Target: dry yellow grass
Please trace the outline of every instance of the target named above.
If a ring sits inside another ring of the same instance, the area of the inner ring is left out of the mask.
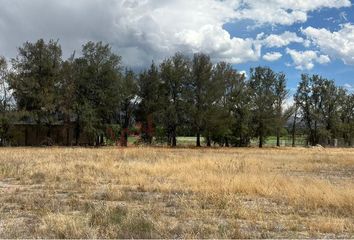
[[[73,148],[2,148],[0,154],[0,238],[179,238],[303,238],[307,237],[354,238],[354,149],[214,149],[114,148],[93,149]]]

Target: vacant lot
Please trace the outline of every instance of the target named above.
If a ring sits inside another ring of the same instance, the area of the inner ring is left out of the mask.
[[[60,148],[36,149],[26,148],[0,149],[0,238],[161,238],[307,238],[354,238],[354,149],[215,149],[111,148],[100,149]]]

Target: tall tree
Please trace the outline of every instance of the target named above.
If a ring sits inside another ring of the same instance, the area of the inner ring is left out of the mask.
[[[292,130],[291,129],[292,135],[292,147],[295,147],[296,145],[296,129],[298,113],[298,107],[296,103],[295,103],[293,107],[293,115]]]
[[[9,92],[8,79],[9,74],[8,69],[7,62],[5,58],[1,56],[0,57],[0,102],[0,109],[1,113],[5,113],[9,109],[11,102],[11,93]]]
[[[23,46],[18,49],[18,54],[16,58],[12,60],[13,73],[10,79],[10,85],[17,103],[19,109],[31,112],[33,117],[37,124],[37,144],[39,143],[38,134],[39,128],[44,122],[48,127],[47,137],[51,138],[51,128],[57,109],[57,88],[60,77],[61,67],[62,61],[61,57],[62,53],[61,48],[57,41],[50,40],[47,44],[42,38],[35,43],[26,42]]]
[[[276,74],[268,67],[258,67],[252,70],[251,68],[251,73],[249,85],[252,96],[252,110],[253,122],[255,130],[255,136],[259,137],[259,147],[262,148],[266,138],[268,134],[270,134],[275,116],[274,111],[274,106],[276,99],[275,90],[277,78]]]
[[[59,95],[58,97],[59,111],[61,115],[62,120],[63,120],[66,132],[66,145],[71,145],[70,138],[70,134],[71,120],[74,116],[76,110],[78,106],[77,99],[77,81],[79,77],[75,61],[75,53],[73,53],[71,57],[67,60],[63,62],[61,70],[61,75],[59,83],[58,90]],[[77,145],[78,138],[76,142]]]
[[[177,144],[177,129],[184,121],[185,123],[186,105],[185,98],[187,85],[190,78],[190,62],[186,57],[181,54],[177,53],[171,58],[167,59],[162,63],[160,67],[161,71],[161,78],[163,86],[163,97],[162,116],[165,128],[167,133],[168,145],[175,147]]]
[[[296,103],[299,107],[301,113],[302,119],[305,124],[308,134],[308,140],[311,145],[315,145],[320,143],[330,144],[332,139],[336,137],[338,129],[338,124],[340,116],[340,105],[341,99],[346,94],[343,94],[341,89],[335,86],[334,81],[326,79],[318,75],[309,76],[303,74],[295,98]]]
[[[129,127],[130,126],[133,115],[133,113],[136,107],[138,101],[137,94],[138,89],[137,84],[136,77],[133,71],[129,70],[126,70],[125,74],[120,84],[120,94],[121,98],[120,105],[120,112],[122,117],[121,122],[122,127],[121,146],[127,147],[128,143],[128,139]]]
[[[288,119],[288,115],[284,114],[284,111],[283,106],[287,97],[289,92],[286,88],[286,77],[284,73],[279,73],[276,78],[275,87],[275,95],[276,99],[275,104],[276,117],[275,122],[276,136],[276,143],[279,148],[280,144],[280,135],[285,123]]]
[[[309,141],[312,145],[316,145],[316,139],[315,132],[313,129],[312,106],[311,108],[312,103],[311,98],[312,97],[311,92],[311,83],[310,79],[308,75],[302,74],[301,76],[301,80],[298,86],[298,88],[296,94],[294,95],[294,99],[298,108],[301,112],[303,122],[305,123],[306,127],[308,130],[308,137]]]
[[[235,101],[238,96],[237,95],[241,93],[245,78],[244,74],[239,73],[229,64],[225,62],[218,62],[213,69],[213,73],[212,80],[213,81],[216,99],[214,103],[214,113],[209,117],[207,122],[211,123],[209,127],[212,132],[212,136],[215,141],[222,145],[229,147],[230,143],[230,139],[232,136],[232,129],[236,119],[234,118],[233,113],[235,105]]]
[[[233,138],[232,141],[233,145],[240,147],[246,147],[250,145],[250,141],[254,134],[254,130],[252,122],[252,111],[253,107],[252,98],[252,92],[249,85],[249,82],[245,80],[244,76],[237,88],[234,92],[232,96],[232,111],[234,122],[232,129]]]
[[[344,140],[348,146],[353,146],[354,142],[353,143],[354,137],[354,93],[350,93],[352,94],[346,94],[342,101],[341,106],[341,112],[340,116],[341,124],[341,130],[342,136]]]
[[[149,70],[144,72],[140,74],[138,82],[138,95],[140,102],[136,114],[136,120],[142,124],[141,135],[142,139],[145,143],[152,144],[153,139],[154,135],[154,129],[158,120],[158,116],[160,108],[161,98],[160,93],[162,85],[161,84],[158,67],[153,63],[152,63]]]
[[[8,78],[9,74],[6,60],[4,57],[0,56],[0,145],[2,146],[7,145],[10,137],[9,132],[13,122],[12,116],[9,115],[11,109],[11,105],[12,95],[9,89],[8,82]]]
[[[116,112],[119,107],[120,97],[119,91],[123,67],[122,69],[121,57],[114,53],[112,51],[110,46],[101,42],[89,42],[83,46],[82,53],[82,57],[76,59],[76,67],[78,72],[78,80],[76,81],[77,99],[77,111],[79,125],[90,138],[92,144],[100,145],[102,143],[106,125],[116,121],[114,118]]]
[[[192,74],[190,86],[190,102],[192,107],[191,109],[192,123],[195,129],[197,138],[196,142],[196,146],[199,147],[201,146],[201,133],[205,130],[206,120],[208,116],[208,111],[210,109],[214,95],[213,91],[215,91],[212,86],[212,64],[209,56],[202,53],[194,54],[192,65]],[[206,136],[208,140],[208,146],[210,137],[207,131]]]
[[[327,139],[327,143],[328,145],[332,144],[334,139],[338,136],[339,130],[340,116],[341,104],[345,97],[345,91],[342,89],[336,86],[333,80],[322,79],[320,86],[321,95],[322,101],[320,108],[321,122],[323,123],[325,135],[323,137]]]

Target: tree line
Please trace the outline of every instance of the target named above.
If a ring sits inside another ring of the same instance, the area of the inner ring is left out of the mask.
[[[17,56],[8,63],[5,58],[0,57],[0,97],[0,132],[1,144],[5,145],[11,143],[10,127],[17,122],[33,122],[39,130],[44,125],[47,130],[47,138],[51,137],[52,125],[61,122],[64,128],[74,124],[76,143],[82,134],[88,136],[91,145],[102,145],[104,139],[119,140],[120,145],[127,146],[129,134],[139,125],[140,141],[145,144],[164,143],[173,147],[177,145],[177,136],[196,136],[196,146],[201,146],[205,138],[205,145],[235,146],[240,147],[249,146],[252,139],[258,139],[259,148],[263,146],[268,136],[276,136],[278,147],[282,135],[292,135],[294,140],[298,133],[305,134],[309,145],[322,143],[330,144],[336,138],[342,138],[348,146],[352,146],[354,135],[354,95],[342,88],[335,85],[334,81],[315,75],[311,76],[303,74],[295,94],[293,105],[285,107],[285,103],[290,96],[286,84],[286,74],[275,72],[268,67],[251,68],[249,77],[236,70],[231,64],[224,62],[213,63],[208,55],[199,53],[189,56],[178,53],[166,59],[159,66],[153,62],[149,68],[138,73],[124,67],[120,56],[113,52],[110,46],[101,42],[89,42],[83,45],[80,54],[73,53],[68,59],[63,60],[61,47],[58,41],[45,41],[41,39],[34,43],[28,42],[19,47]]]

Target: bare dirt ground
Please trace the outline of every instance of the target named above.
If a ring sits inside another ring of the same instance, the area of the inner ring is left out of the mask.
[[[74,148],[2,148],[0,152],[0,238],[354,238],[354,149],[307,149],[303,148],[269,149],[213,149],[115,148],[92,149]]]

